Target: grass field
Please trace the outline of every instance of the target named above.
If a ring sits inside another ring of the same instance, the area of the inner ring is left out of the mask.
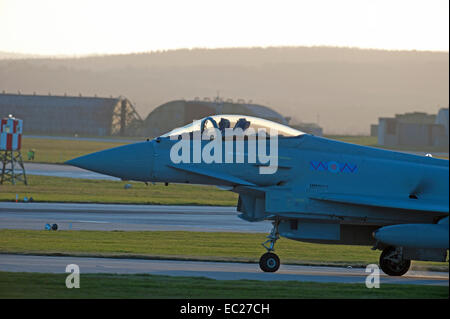
[[[256,262],[265,251],[261,244],[265,239],[266,234],[201,232],[161,231],[146,232],[142,231],[114,231],[110,232],[96,231],[59,231],[55,232],[28,230],[0,230],[0,253],[17,253],[63,255],[147,258],[193,260]],[[284,263],[310,265],[324,265],[364,267],[368,264],[377,263],[380,253],[365,246],[324,245],[299,242],[281,238],[276,244],[276,252]],[[413,262],[413,269],[431,269],[448,271],[448,263]]]
[[[209,186],[174,184],[167,186],[160,184],[146,186],[144,183],[115,181],[64,178],[40,176],[33,176],[28,176],[28,186],[21,184],[14,185],[6,184],[0,186],[0,201],[15,201],[17,193],[22,200],[25,197],[33,197],[34,201],[47,202],[67,202],[90,203],[106,203],[172,205],[205,205],[228,206],[236,206],[237,202],[237,194],[221,190],[214,186]],[[124,184],[131,184],[132,188],[128,189],[124,189]]]
[[[272,281],[268,282],[243,280],[237,281],[222,281],[203,278],[158,276],[145,274],[137,275],[80,274],[80,289],[67,289],[65,285],[66,274],[15,273],[7,272],[0,272],[0,298],[56,298],[60,299],[69,298],[82,298],[86,299],[101,298],[175,298],[192,299],[199,298],[210,299],[214,298],[233,299],[293,298],[297,299],[304,298],[394,298],[448,298],[448,287],[381,284],[380,289],[367,289],[364,284],[309,283]]]

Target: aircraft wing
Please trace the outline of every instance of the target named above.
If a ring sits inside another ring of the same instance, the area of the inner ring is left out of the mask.
[[[344,194],[332,194],[328,193],[326,194],[310,194],[308,197],[315,200],[324,201],[342,203],[346,204],[368,206],[399,209],[434,212],[449,213],[449,206],[448,202],[446,203],[437,202],[424,199],[410,199],[386,198],[363,196]]]

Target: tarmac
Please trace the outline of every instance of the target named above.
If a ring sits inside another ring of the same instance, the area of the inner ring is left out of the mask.
[[[235,207],[195,206],[132,205],[107,204],[43,203],[28,203],[0,202],[0,229],[20,229],[43,230],[46,224],[57,224],[60,230],[92,230],[111,231],[115,230],[128,231],[190,231],[213,232],[252,232],[269,233],[272,226],[269,221],[250,223],[239,218]]]
[[[58,257],[23,255],[14,255],[0,254],[0,271],[17,272],[64,273],[67,265],[72,264],[78,265],[80,269],[80,281],[82,286],[83,274],[92,273],[127,274],[146,274],[191,277],[204,277],[219,280],[249,280],[272,281],[289,281],[335,283],[358,283],[364,285],[368,274],[361,268],[349,268],[282,265],[276,273],[265,273],[260,270],[258,265],[253,263],[198,262],[194,261],[158,260],[99,258],[75,257]],[[380,278],[380,286],[388,284],[435,285],[448,286],[449,282],[449,273],[411,271],[401,277],[390,277],[381,273]]]

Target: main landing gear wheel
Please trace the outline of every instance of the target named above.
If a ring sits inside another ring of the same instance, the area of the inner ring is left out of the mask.
[[[275,272],[279,269],[280,265],[280,261],[279,257],[276,254],[268,252],[261,256],[259,263],[261,269],[265,272]]]
[[[405,274],[409,269],[412,261],[403,259],[402,253],[402,249],[390,246],[384,249],[380,257],[379,264],[384,273],[390,276],[401,276]]]

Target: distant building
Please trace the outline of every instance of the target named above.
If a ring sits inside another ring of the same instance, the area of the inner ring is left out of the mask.
[[[123,97],[115,98],[68,96],[36,95],[8,94],[0,94],[0,117],[6,117],[10,114],[24,120],[24,134],[75,134],[100,136],[117,135],[135,135],[142,121],[129,100]]]
[[[197,99],[188,101],[186,100],[177,100],[168,102],[158,107],[150,113],[145,120],[143,129],[146,135],[150,137],[156,137],[168,132],[174,128],[186,125],[194,121],[210,115],[223,114],[238,114],[259,117],[283,124],[288,125],[287,121],[282,115],[268,107],[256,104],[247,103],[241,100],[234,102],[230,100],[224,101],[218,98],[211,100],[207,99],[201,100]]]
[[[447,139],[447,143],[448,143],[449,133],[449,110],[448,108],[446,109],[443,108],[439,110],[439,111],[436,118],[436,124],[444,125],[446,134]]]
[[[448,147],[449,140],[448,125],[448,109],[441,109],[437,115],[431,115],[426,113],[418,112],[402,114],[398,114],[393,118],[379,118],[378,131],[378,144],[385,146],[406,146],[421,147],[425,146]]]
[[[370,136],[375,137],[379,136],[378,135],[378,124],[372,124],[370,128]]]

